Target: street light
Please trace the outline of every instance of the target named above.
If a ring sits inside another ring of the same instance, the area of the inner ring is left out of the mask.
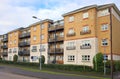
[[[41,59],[41,53],[42,55],[41,49],[42,41],[41,36],[42,32],[41,27],[41,22],[40,25],[40,70],[42,70],[42,66]],[[36,19],[40,21],[42,20],[35,16],[32,16],[32,18]]]

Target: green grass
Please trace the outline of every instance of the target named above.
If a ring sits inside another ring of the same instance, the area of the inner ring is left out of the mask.
[[[102,75],[103,73],[90,72],[86,72],[72,71],[65,71],[61,70],[47,69],[43,68],[42,70],[39,70],[39,66],[38,68],[36,67],[31,67],[16,65],[12,65],[4,64],[0,64],[1,65],[3,66],[7,66],[19,68],[23,70],[35,72],[39,72],[52,74],[61,75],[74,76],[86,77],[96,79],[109,79],[111,78],[106,78]]]

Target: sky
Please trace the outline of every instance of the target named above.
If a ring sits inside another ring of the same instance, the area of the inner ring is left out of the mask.
[[[4,34],[8,32],[17,28],[24,27],[28,27],[29,25],[34,23],[38,21],[39,20],[37,20],[31,17],[34,16],[35,16],[43,20],[44,19],[51,19],[55,21],[58,20],[63,19],[62,14],[66,13],[79,8],[86,6],[95,4],[100,5],[104,4],[115,3],[119,10],[120,10],[120,0],[1,0],[0,3],[0,35]]]

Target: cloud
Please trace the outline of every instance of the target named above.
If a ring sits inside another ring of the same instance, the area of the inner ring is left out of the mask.
[[[31,24],[37,21],[38,20],[33,19],[32,16],[34,15],[42,19],[46,19],[47,18],[55,20],[62,19],[64,18],[61,15],[67,12],[80,8],[84,6],[95,4],[102,5],[100,4],[112,3],[116,3],[116,5],[120,8],[119,0],[98,0],[100,1],[92,0],[63,0],[64,1],[58,0],[2,0],[0,3],[0,25],[1,29],[0,30],[0,34],[2,34],[7,33],[7,32],[20,27],[26,27]]]

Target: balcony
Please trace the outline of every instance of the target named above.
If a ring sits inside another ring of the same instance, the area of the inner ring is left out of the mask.
[[[45,52],[45,48],[43,48],[38,51],[42,52]]]
[[[8,56],[8,52],[3,52],[2,55],[3,57]]]
[[[75,50],[77,48],[74,46],[68,46],[67,45],[66,50]]]
[[[55,38],[51,37],[50,39],[49,37],[49,42],[54,42],[55,40]]]
[[[91,45],[87,46],[80,46],[80,49],[91,49]]]
[[[30,42],[20,42],[19,45],[21,47],[30,46]]]
[[[19,56],[30,56],[30,50],[20,50],[18,53]]]
[[[91,34],[91,30],[87,30],[89,31],[82,31],[81,30],[80,35]]]
[[[29,38],[30,36],[30,32],[22,34],[19,36],[20,39],[25,38]]]
[[[49,42],[56,42],[54,41],[59,42],[64,40],[64,37],[57,36],[55,41],[55,38],[51,37],[50,39],[49,37]]]
[[[64,26],[62,26],[58,25],[57,27],[56,25],[56,30],[63,30],[64,28]]]
[[[37,49],[33,49],[30,51],[34,52],[37,52]]]
[[[4,38],[3,37],[2,42],[8,42],[8,38]]]
[[[50,26],[48,29],[49,33],[50,32],[55,30],[55,27],[54,26]]]
[[[57,53],[55,54],[60,54],[64,52],[64,49],[62,48],[56,48],[56,51],[54,48],[50,48],[52,49],[49,49],[49,53],[52,54]]]
[[[1,46],[2,49],[7,49],[9,47],[6,45]]]
[[[75,36],[76,35],[75,31],[74,33],[67,33],[67,37]]]

